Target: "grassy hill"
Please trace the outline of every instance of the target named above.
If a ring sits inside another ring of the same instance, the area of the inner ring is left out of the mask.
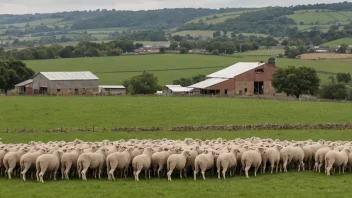
[[[342,44],[352,45],[352,38],[342,38],[344,39],[340,39],[329,42],[322,44],[322,46],[340,46]]]
[[[292,15],[288,15],[288,17],[294,20],[298,25],[302,22],[306,25],[324,25],[335,24],[339,23],[344,24],[349,23],[349,19],[351,19],[352,17],[352,11],[340,11],[320,10],[300,10],[302,11],[297,11],[293,14]]]
[[[187,22],[188,23],[197,23],[201,20],[203,20],[204,23],[208,24],[212,23],[213,24],[224,22],[226,20],[230,18],[235,18],[239,16],[244,13],[256,11],[257,10],[247,10],[245,11],[227,12],[219,14],[215,14],[202,17],[197,18]]]

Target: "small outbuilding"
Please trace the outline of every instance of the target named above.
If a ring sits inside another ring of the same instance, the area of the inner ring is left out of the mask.
[[[28,95],[32,94],[33,79],[29,79],[27,80],[15,85],[15,90],[17,94],[23,94]]]
[[[165,85],[162,93],[164,94],[162,95],[183,95],[188,94],[192,92],[193,88],[185,87],[180,86],[182,85]]]
[[[99,93],[103,94],[114,95],[125,95],[126,93],[126,88],[122,85],[99,85]]]

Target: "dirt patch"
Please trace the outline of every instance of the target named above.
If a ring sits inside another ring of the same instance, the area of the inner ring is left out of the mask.
[[[303,54],[299,56],[300,59],[305,60],[314,60],[331,59],[348,59],[352,58],[352,54],[345,54],[327,53],[310,53],[306,54]]]

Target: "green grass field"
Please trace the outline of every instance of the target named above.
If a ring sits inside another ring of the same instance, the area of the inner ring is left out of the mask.
[[[39,129],[67,127],[78,127],[82,128],[95,126],[100,128],[123,127],[150,127],[152,126],[169,128],[173,126],[196,125],[196,126],[205,125],[255,124],[274,123],[339,123],[352,121],[350,117],[351,113],[352,104],[336,103],[295,102],[268,100],[257,100],[222,98],[177,98],[167,97],[127,97],[5,97],[1,98],[0,109],[7,114],[3,114],[0,123],[0,130],[31,128]]]
[[[340,46],[342,44],[352,45],[352,38],[343,38],[341,39],[340,39],[329,42],[322,44],[322,46]]]
[[[253,10],[246,10],[246,11],[228,12],[219,14],[215,14],[202,17],[197,18],[193,20],[186,22],[189,23],[198,23],[200,19],[204,21],[204,23],[210,24],[210,23],[214,24],[223,22],[227,19],[231,18],[235,18],[239,16],[244,13],[249,12],[255,11]],[[207,18],[210,18],[210,20],[207,20]],[[215,16],[218,18],[213,18]]]
[[[352,16],[352,12],[350,11],[337,12],[335,11],[327,11],[321,12],[323,11],[316,12],[316,10],[308,10],[307,12],[305,11],[298,11],[292,15],[288,15],[288,17],[293,19],[294,20],[299,24],[300,22],[304,22],[305,25],[309,25],[309,24],[318,22],[320,26],[321,25],[327,24],[335,22],[339,23],[344,24],[348,23],[349,18]]]

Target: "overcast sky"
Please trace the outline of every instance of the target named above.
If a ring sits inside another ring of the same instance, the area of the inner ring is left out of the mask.
[[[275,6],[289,6],[293,4],[306,4],[342,2],[337,0],[294,0],[296,1],[288,0],[0,0],[0,14],[12,14],[35,13],[47,13],[64,11],[85,10],[108,9],[125,10],[144,10],[168,8],[180,8],[189,7],[196,8],[200,7],[205,8],[214,8],[237,7],[252,7]]]

